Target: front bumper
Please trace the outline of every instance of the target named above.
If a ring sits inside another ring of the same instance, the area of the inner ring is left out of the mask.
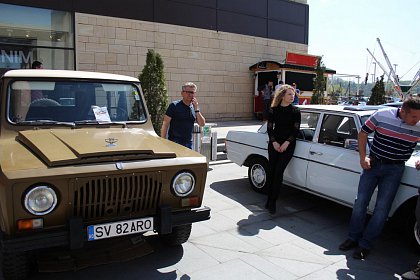
[[[48,248],[67,246],[71,249],[77,249],[82,248],[87,240],[86,230],[83,226],[83,222],[81,218],[74,217],[69,222],[68,230],[55,231],[49,232],[41,232],[31,233],[22,237],[10,237],[3,234],[3,235],[0,241],[2,250],[4,252],[16,253],[20,252],[31,251]],[[205,206],[198,208],[180,212],[172,212],[169,206],[163,205],[159,207],[156,217],[155,215],[155,230],[160,234],[166,234],[171,233],[173,227],[193,223],[210,219],[210,208]]]

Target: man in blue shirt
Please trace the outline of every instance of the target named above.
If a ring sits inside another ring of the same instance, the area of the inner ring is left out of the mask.
[[[167,138],[172,141],[191,149],[192,147],[192,134],[195,120],[201,126],[205,126],[205,117],[201,114],[196,97],[197,86],[193,82],[188,82],[182,86],[181,94],[182,98],[181,100],[173,101],[169,106],[165,114],[161,130],[161,138]]]

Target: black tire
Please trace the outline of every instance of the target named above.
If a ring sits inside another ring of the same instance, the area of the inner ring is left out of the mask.
[[[183,225],[174,227],[172,228],[172,232],[169,234],[161,234],[159,235],[161,240],[166,244],[170,246],[176,246],[180,245],[184,243],[189,239],[191,233],[192,225],[190,224],[186,224],[188,225]]]
[[[414,226],[414,234],[415,240],[417,244],[417,248],[420,249],[420,226],[418,222],[416,222]]]
[[[395,215],[392,219],[392,226],[402,233],[405,238],[419,250],[420,250],[420,229],[419,225],[416,220],[415,214],[415,210],[417,198],[409,201],[399,209]]]
[[[3,275],[5,280],[19,280],[26,279],[29,275],[31,268],[31,264],[29,256],[25,253],[14,254],[8,253],[1,253],[1,262]]]
[[[256,158],[251,159],[248,165],[249,166],[248,171],[248,179],[251,186],[253,190],[259,193],[267,193],[269,186],[270,174],[269,176],[268,160],[262,157],[254,157]]]

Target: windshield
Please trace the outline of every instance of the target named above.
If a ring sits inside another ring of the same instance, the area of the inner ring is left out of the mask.
[[[9,85],[8,94],[8,118],[10,122],[17,124],[28,124],[28,122],[44,123],[49,124],[56,122],[85,123],[101,123],[139,121],[143,123],[146,119],[145,109],[140,96],[140,89],[135,84],[127,83],[117,83],[98,81],[81,81],[73,80],[51,81],[38,81],[20,80],[14,82]]]

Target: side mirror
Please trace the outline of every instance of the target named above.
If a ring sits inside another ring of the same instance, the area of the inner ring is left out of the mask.
[[[358,151],[358,140],[356,139],[345,139],[344,146],[344,148],[352,150]]]

